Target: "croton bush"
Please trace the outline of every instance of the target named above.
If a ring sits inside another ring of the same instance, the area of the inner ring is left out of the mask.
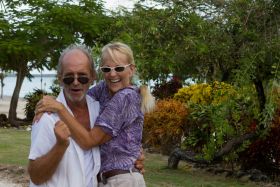
[[[205,159],[211,160],[216,152],[224,146],[224,144],[234,137],[237,137],[248,132],[256,129],[256,127],[251,124],[256,119],[258,106],[254,101],[256,96],[252,94],[252,88],[240,90],[229,84],[215,81],[215,82],[209,84],[203,83],[194,85],[180,89],[176,95],[175,93],[175,98],[187,104],[190,112],[188,118],[188,128],[185,134],[185,138],[182,144],[183,148],[192,150],[197,153],[201,153],[201,156]],[[244,142],[240,149],[234,151],[223,159],[230,161],[237,158],[239,152],[244,150],[248,146],[248,142]]]
[[[231,138],[255,129],[252,125],[251,122],[255,119],[257,107],[253,100],[253,98],[248,96],[249,92],[241,93],[233,86],[229,84],[221,82],[214,82],[209,84],[203,83],[184,87],[178,90],[173,99],[167,100],[161,100],[158,102],[156,111],[145,116],[144,135],[145,143],[159,147],[169,147],[167,149],[172,149],[175,145],[185,149],[191,150],[197,153],[201,153],[205,159],[211,159],[216,151],[218,150]],[[237,154],[233,153],[230,157],[235,158]],[[185,110],[188,112],[179,112]],[[244,144],[245,149],[247,145]]]
[[[247,133],[254,133],[259,134],[261,131],[260,126],[262,118],[260,116],[260,108],[254,86],[237,87],[223,82],[208,83],[196,84],[179,89],[172,99],[158,101],[156,111],[145,116],[144,135],[145,142],[152,146],[156,146],[168,153],[175,146],[179,146],[183,149],[192,151],[197,155],[206,159],[211,160],[217,152],[228,142],[234,138],[239,137]],[[274,95],[278,100],[278,109],[274,116],[271,126],[268,131],[262,132],[262,136],[257,136],[257,138],[249,141],[245,141],[239,148],[232,151],[223,158],[225,164],[234,163],[237,165],[241,164],[243,169],[247,169],[256,168],[271,175],[280,175],[280,104],[279,99],[280,91],[268,95]],[[276,111],[272,107],[271,111]]]
[[[230,97],[234,97],[238,94],[237,93],[234,87],[229,84],[223,82],[219,82],[215,81],[215,82],[208,84],[209,83],[194,84],[190,86],[184,87],[178,90],[179,91],[175,94],[174,98],[180,101],[185,103],[200,104],[205,105],[214,104],[218,104],[229,99]]]
[[[168,154],[172,151],[175,146],[180,146],[184,131],[187,119],[188,111],[186,107],[183,103],[173,99],[165,99],[157,101],[156,105],[156,109],[152,112],[145,115],[144,122],[144,130],[143,135],[144,145],[150,147],[157,148],[160,152],[164,154]]]

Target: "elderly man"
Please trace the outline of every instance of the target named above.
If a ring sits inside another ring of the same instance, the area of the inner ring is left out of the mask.
[[[98,146],[89,150],[83,150],[70,136],[70,132],[67,127],[59,118],[55,113],[51,114],[44,114],[38,122],[32,126],[31,146],[30,150],[28,170],[31,178],[30,187],[38,186],[59,187],[90,187],[97,186],[97,181],[96,177],[100,168],[100,154]],[[91,129],[99,113],[99,102],[95,101],[87,95],[87,91],[95,79],[96,75],[92,58],[89,51],[85,47],[72,45],[63,51],[60,57],[57,71],[60,84],[63,88],[56,100],[64,104],[67,108],[87,130]]]

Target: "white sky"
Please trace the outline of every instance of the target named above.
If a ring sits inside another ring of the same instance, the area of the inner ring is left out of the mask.
[[[107,9],[113,10],[117,8],[119,6],[123,6],[129,9],[133,8],[134,4],[137,0],[104,0],[105,4],[105,8],[109,8]]]

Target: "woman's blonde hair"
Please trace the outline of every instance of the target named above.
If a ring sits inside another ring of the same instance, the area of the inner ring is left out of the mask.
[[[154,110],[155,106],[155,98],[151,93],[148,87],[149,86],[143,85],[141,85],[140,88],[140,92],[142,100],[141,101],[141,110],[144,114],[147,113],[152,112]]]
[[[133,54],[133,52],[129,46],[123,43],[119,42],[113,42],[115,43],[110,43],[106,45],[102,48],[101,59],[101,64],[103,64],[106,59],[107,58],[109,57],[113,62],[117,63],[116,55],[115,52],[118,52],[122,54],[126,55],[127,59],[129,64],[131,64],[135,65]]]
[[[101,65],[103,64],[107,57],[108,58],[109,57],[113,62],[117,63],[115,52],[118,52],[127,56],[128,64],[132,64],[135,65],[134,56],[133,57],[133,52],[129,46],[123,43],[119,42],[113,42],[115,43],[110,43],[106,45],[102,48],[101,59]],[[149,86],[143,85],[141,87],[140,85],[141,103],[141,111],[144,113],[152,112],[155,106],[155,99],[151,93],[148,87]]]

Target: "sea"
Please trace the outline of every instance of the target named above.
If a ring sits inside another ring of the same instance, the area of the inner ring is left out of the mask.
[[[54,74],[48,74],[46,75],[33,75],[34,77],[29,80],[26,78],[24,79],[23,84],[20,91],[19,97],[22,98],[27,94],[34,91],[34,89],[41,89],[48,92],[52,92],[51,91],[50,87],[53,85],[53,81],[56,79],[56,75]],[[2,92],[3,96],[12,96],[12,94],[13,94],[16,82],[16,76],[14,75],[9,75],[4,78],[4,84],[3,91],[0,84],[0,97]]]
[[[43,90],[47,92],[51,92],[51,90],[50,88],[53,84],[54,80],[56,80],[56,74],[33,74],[33,78],[30,80],[27,78],[24,79],[23,84],[21,88],[19,96],[20,98],[24,98],[24,96],[32,92],[34,92],[35,89],[39,89]],[[1,97],[2,96],[7,96],[9,97],[13,94],[16,82],[16,75],[9,75],[4,78],[4,85],[3,90],[0,83],[0,99]],[[151,90],[154,85],[154,82],[152,81],[148,82]]]

